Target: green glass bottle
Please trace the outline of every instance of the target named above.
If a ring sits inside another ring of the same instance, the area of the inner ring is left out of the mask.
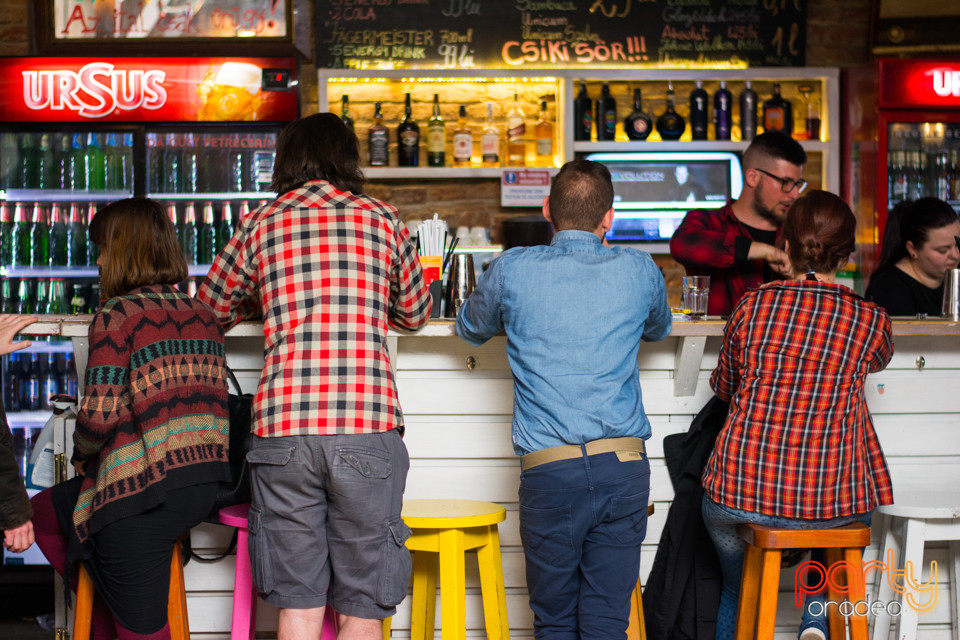
[[[119,136],[115,133],[106,133],[103,149],[105,182],[105,187],[107,191],[123,191],[127,189],[125,181],[122,153],[118,141]]]
[[[14,213],[14,227],[13,242],[14,246],[11,264],[14,266],[30,266],[32,257],[32,253],[31,234],[32,224],[27,206],[19,202],[15,204]]]
[[[5,202],[0,202],[0,266],[10,266],[13,262],[14,240],[14,223],[11,209],[9,204]]]
[[[28,278],[21,278],[19,281],[16,299],[16,305],[14,313],[25,315],[29,315],[35,312],[35,307],[33,302],[32,281]]]
[[[0,189],[17,188],[19,185],[17,181],[17,175],[19,152],[19,148],[17,134],[12,132],[7,132],[0,135]]]
[[[64,280],[59,278],[50,279],[49,289],[45,303],[44,313],[51,315],[68,315],[71,311],[66,297]]]
[[[69,226],[69,248],[70,252],[68,262],[69,266],[83,266],[87,265],[87,250],[88,236],[82,209],[80,203],[72,203],[70,207]]]
[[[87,188],[86,174],[85,171],[86,162],[83,144],[83,134],[75,133],[72,139],[70,155],[67,161],[66,176],[66,188],[74,190],[83,190]]]
[[[0,311],[4,314],[12,314],[16,312],[16,307],[15,298],[13,294],[12,281],[10,278],[2,278],[0,281]]]
[[[54,189],[59,187],[59,182],[57,162],[53,147],[53,135],[49,133],[42,133],[40,139],[38,158],[38,188],[45,189]]]
[[[31,133],[24,133],[21,140],[18,167],[18,183],[21,189],[35,189],[39,188],[39,151],[36,145],[35,135]]]
[[[63,211],[58,203],[53,203],[50,210],[49,223],[49,245],[50,259],[49,264],[52,266],[70,266],[70,246],[69,227]]]
[[[87,266],[95,266],[99,255],[99,248],[93,240],[89,238],[89,227],[97,211],[96,203],[90,202],[87,207],[87,213],[85,233],[85,240],[87,245],[86,256],[86,262]]]
[[[178,228],[178,233],[180,244],[188,264],[193,265],[198,264],[197,257],[198,234],[194,203],[188,201],[184,207],[184,220]]]
[[[50,226],[46,208],[39,203],[34,203],[31,236],[32,253],[31,258],[31,265],[37,267],[45,267],[50,265]]]
[[[213,208],[212,202],[207,202],[203,204],[201,220],[199,222],[197,230],[197,264],[211,265],[217,252],[216,241],[216,232]]]
[[[106,187],[106,183],[104,161],[104,153],[99,143],[97,134],[92,132],[87,134],[87,145],[84,154],[84,158],[85,162],[84,167],[86,177],[87,189],[91,191],[103,191]]]
[[[230,202],[224,202],[219,222],[218,221],[216,232],[216,252],[218,253],[228,243],[234,232],[232,208]]]

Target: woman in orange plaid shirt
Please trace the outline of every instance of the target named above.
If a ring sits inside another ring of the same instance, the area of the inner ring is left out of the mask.
[[[736,536],[736,525],[748,522],[787,528],[828,528],[855,521],[869,522],[871,512],[879,505],[892,503],[891,480],[863,394],[866,375],[884,369],[894,354],[890,318],[882,308],[834,281],[836,273],[846,262],[855,245],[856,220],[847,204],[831,193],[814,190],[794,202],[783,226],[784,248],[792,264],[793,278],[769,283],[747,293],[735,307],[726,326],[717,367],[711,377],[711,387],[721,399],[730,402],[730,411],[703,474],[704,521],[717,549],[723,574],[723,588],[717,622],[716,640],[734,638],[737,603],[745,543]],[[805,605],[800,640],[824,640],[827,631],[822,609],[808,601]]]

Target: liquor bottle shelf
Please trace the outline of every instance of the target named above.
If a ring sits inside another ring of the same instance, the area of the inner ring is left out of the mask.
[[[74,202],[78,201],[95,202],[108,202],[132,197],[133,193],[126,191],[99,191],[56,189],[6,189],[0,191],[0,201],[17,202]]]
[[[628,141],[574,142],[574,152],[615,152],[642,151],[646,152],[669,151],[727,151],[744,152],[749,145],[749,141],[726,141],[699,140],[695,141]],[[799,143],[808,151],[827,151],[830,147],[829,143],[818,141],[800,140]]]
[[[97,266],[79,266],[75,267],[67,266],[48,267],[16,266],[0,266],[0,277],[21,278],[99,278],[99,270]],[[206,276],[211,268],[211,264],[188,265],[188,272],[191,277]]]

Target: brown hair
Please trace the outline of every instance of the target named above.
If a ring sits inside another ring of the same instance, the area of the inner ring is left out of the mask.
[[[159,284],[175,284],[188,278],[187,263],[178,242],[173,223],[165,213],[161,203],[145,198],[132,198],[114,202],[99,210],[95,215],[89,227],[89,237],[101,250],[100,269],[101,291],[108,298],[123,295],[138,287]]]
[[[597,162],[585,160],[575,160],[565,163],[552,182],[549,198],[549,207],[550,215],[556,230],[575,230],[594,231],[601,223],[605,214],[613,205],[613,190],[610,172],[605,166]]]
[[[789,209],[783,227],[783,239],[789,242],[788,253],[795,274],[811,271],[826,273],[837,271],[846,263],[855,247],[856,219],[849,206],[835,194],[819,190],[811,190],[795,201]]]
[[[327,112],[310,115],[291,122],[282,130],[278,138],[271,189],[280,195],[301,187],[304,183],[314,180],[325,180],[341,191],[348,191],[359,196],[362,192],[364,178],[360,165],[359,146],[356,136],[336,114]]]

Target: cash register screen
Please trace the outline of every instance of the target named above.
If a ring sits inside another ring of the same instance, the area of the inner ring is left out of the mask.
[[[593,153],[583,157],[604,164],[610,171],[613,183],[615,216],[613,226],[607,235],[608,240],[624,242],[661,242],[669,239],[687,212],[692,209],[719,208],[730,199],[739,197],[742,186],[742,174],[739,156],[731,152],[627,152],[623,153]]]

